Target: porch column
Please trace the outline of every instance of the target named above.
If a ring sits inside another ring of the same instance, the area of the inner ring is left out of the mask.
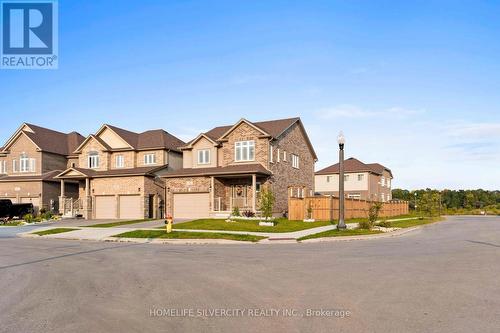
[[[90,180],[91,179],[87,178],[85,180],[85,200],[84,204],[85,210],[85,219],[89,219],[90,217],[92,208],[90,202]]]
[[[210,179],[211,183],[210,200],[210,211],[215,211],[215,206],[214,208],[215,202],[215,185],[214,176],[211,176]]]
[[[256,212],[256,176],[254,173],[252,176],[252,211],[255,212]]]
[[[60,185],[61,186],[60,190],[59,205],[59,212],[60,214],[64,214],[65,212],[65,198],[66,200],[65,193],[65,182],[62,178],[61,180]]]

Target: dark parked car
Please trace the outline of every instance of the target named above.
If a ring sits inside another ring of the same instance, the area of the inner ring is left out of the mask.
[[[25,214],[32,214],[34,210],[33,204],[29,203],[15,204],[14,205],[10,199],[0,199],[0,220],[7,220],[16,217],[22,218]]]

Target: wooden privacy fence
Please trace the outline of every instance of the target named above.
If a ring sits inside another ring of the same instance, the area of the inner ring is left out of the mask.
[[[302,220],[309,217],[307,211],[310,206],[312,209],[312,218],[316,220],[337,220],[339,215],[339,198],[331,196],[314,196],[316,197],[296,198],[289,198],[289,203],[288,218],[291,220]],[[369,209],[373,203],[372,201],[345,198],[345,219],[356,218],[363,218],[368,217]],[[408,214],[409,208],[407,201],[396,201],[384,202],[382,208],[378,217],[389,217]]]

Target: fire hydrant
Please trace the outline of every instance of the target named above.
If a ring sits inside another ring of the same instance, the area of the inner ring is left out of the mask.
[[[169,233],[173,232],[172,231],[173,218],[170,216],[168,216],[165,221],[166,228],[166,232]]]

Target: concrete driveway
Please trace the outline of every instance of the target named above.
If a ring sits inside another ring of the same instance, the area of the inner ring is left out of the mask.
[[[362,241],[302,244],[224,246],[150,245],[9,238],[0,240],[0,332],[100,332],[119,331],[128,332],[151,331],[186,332],[198,331],[209,332],[431,332],[498,332],[500,320],[500,217],[453,217],[447,221],[435,224],[401,237]]]

